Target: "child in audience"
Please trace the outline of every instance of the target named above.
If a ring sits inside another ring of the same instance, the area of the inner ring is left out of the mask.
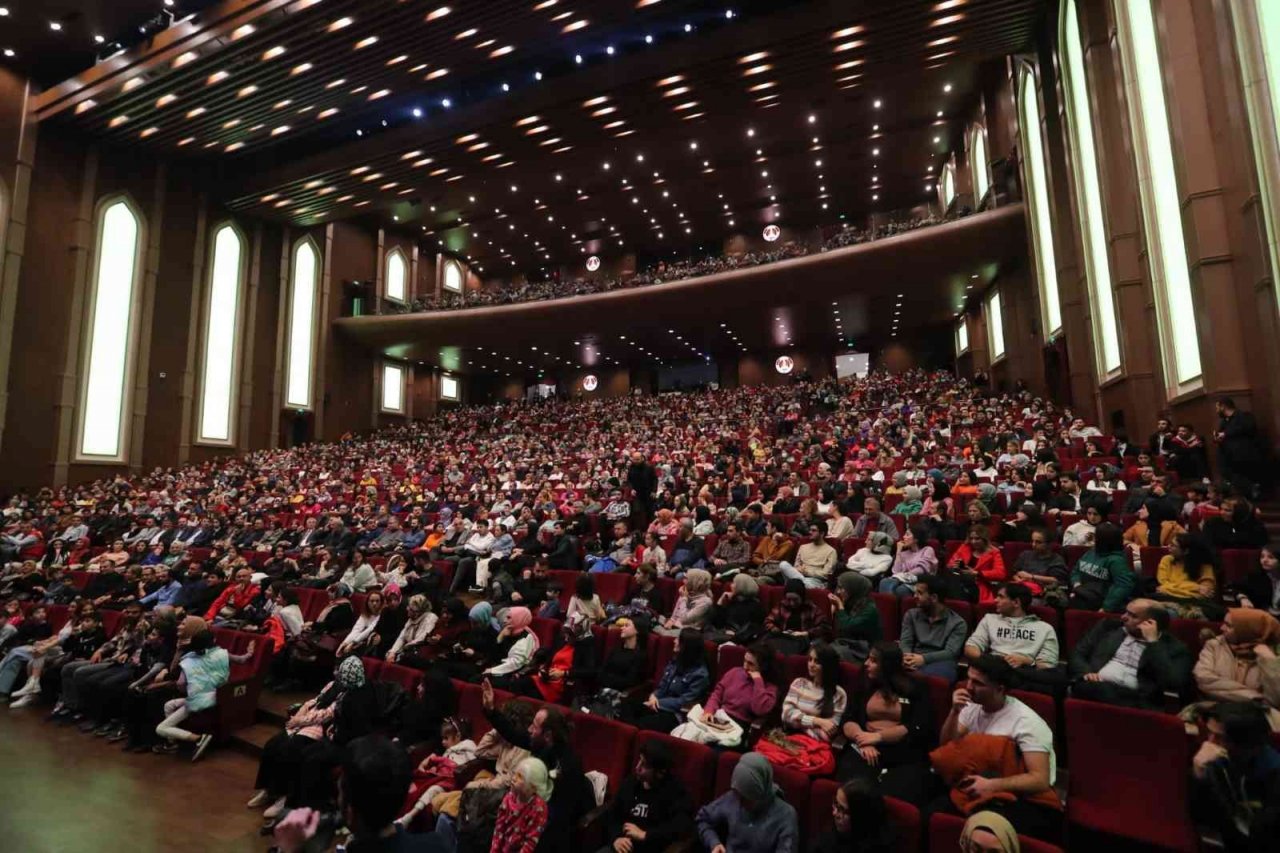
[[[443,754],[430,754],[421,761],[416,769],[407,800],[412,805],[396,822],[407,827],[423,812],[429,810],[436,795],[456,789],[454,775],[456,770],[476,758],[477,750],[475,742],[470,738],[471,730],[470,722],[464,718],[448,717],[441,726],[440,735]]]

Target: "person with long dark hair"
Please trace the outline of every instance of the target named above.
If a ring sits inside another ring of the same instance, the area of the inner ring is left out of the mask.
[[[1071,594],[1068,606],[1073,609],[1102,610],[1108,612],[1118,612],[1133,595],[1136,579],[1124,550],[1122,532],[1118,526],[1105,521],[1096,528],[1094,546],[1079,558],[1070,575]]]
[[[839,721],[844,714],[847,703],[847,692],[839,685],[840,671],[840,659],[835,649],[821,641],[808,650],[807,677],[796,678],[791,684],[783,704],[782,721],[786,729],[829,743],[839,735]]]
[[[895,643],[881,642],[874,646],[863,670],[863,678],[842,720],[841,732],[850,744],[839,757],[837,774],[841,780],[860,780],[874,784],[886,795],[916,803],[924,802],[929,768],[928,751],[934,745],[936,728],[925,683],[912,676],[905,668],[902,651]]]
[[[703,707],[703,722],[715,726],[711,721],[717,711],[721,710],[742,727],[745,735],[756,722],[762,721],[772,712],[778,701],[778,672],[777,657],[770,643],[762,641],[751,646],[745,654],[741,666],[732,668],[723,673]]]
[[[1198,535],[1184,532],[1174,536],[1169,544],[1169,553],[1162,558],[1157,568],[1154,599],[1163,602],[1180,617],[1207,620],[1219,620],[1226,612],[1220,602],[1216,571],[1217,558],[1205,540]]]
[[[640,707],[631,709],[629,722],[639,728],[668,733],[681,722],[685,711],[705,696],[709,686],[710,678],[705,656],[701,632],[692,628],[685,628],[676,637],[674,658],[667,664],[653,691]]]
[[[811,848],[811,853],[892,853],[899,848],[896,831],[888,816],[882,792],[872,783],[864,779],[854,779],[844,783],[837,791],[832,807],[832,828],[818,837]]]

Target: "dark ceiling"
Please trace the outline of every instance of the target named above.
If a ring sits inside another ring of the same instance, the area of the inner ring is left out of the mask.
[[[716,361],[752,353],[782,352],[791,347],[822,353],[850,349],[871,353],[890,343],[893,321],[900,316],[908,323],[907,337],[929,334],[945,336],[937,345],[947,352],[957,312],[993,281],[1019,267],[1025,259],[1026,234],[1022,205],[1006,205],[996,210],[869,243],[810,256],[686,281],[543,302],[450,311],[337,320],[338,331],[363,346],[389,356],[461,373],[534,377],[541,371],[659,366],[704,359]]]
[[[1050,0],[845,0],[705,3],[676,0],[491,0],[466,5],[437,0],[228,0],[152,38],[145,49],[108,60],[40,96],[36,114],[94,136],[216,166],[225,201],[237,210],[300,224],[351,218],[417,235],[426,245],[470,257],[485,276],[507,276],[545,264],[572,264],[584,254],[649,253],[717,242],[731,232],[773,221],[802,227],[860,220],[867,213],[911,208],[929,199],[932,179],[963,136],[963,120],[974,108],[981,65],[1025,49]],[[79,8],[140,7],[148,4],[102,0]]]
[[[93,66],[96,60],[128,47],[144,49],[150,37],[162,31],[169,23],[213,5],[214,0],[104,0],[0,0],[0,9],[6,9],[8,14],[0,14],[0,49],[14,54],[4,53],[1,62],[22,72],[42,86],[52,86]]]

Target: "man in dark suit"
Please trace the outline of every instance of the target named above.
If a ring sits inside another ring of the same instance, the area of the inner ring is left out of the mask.
[[[1262,452],[1255,418],[1251,413],[1239,411],[1231,397],[1222,397],[1216,403],[1219,425],[1215,437],[1219,445],[1220,474],[1241,494],[1255,500],[1260,490],[1255,478],[1264,466],[1266,461]]]
[[[347,528],[339,517],[333,516],[329,520],[323,546],[333,554],[349,554],[354,547],[356,538],[354,533]]]
[[[637,451],[631,454],[631,462],[626,475],[627,484],[635,491],[632,523],[635,529],[643,530],[652,518],[655,492],[657,488],[657,472],[645,459],[643,454]]]

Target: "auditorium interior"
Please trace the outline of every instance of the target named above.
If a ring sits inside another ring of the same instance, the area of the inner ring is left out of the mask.
[[[550,851],[848,851],[1275,850],[1280,833],[1280,274],[1280,2],[1276,0],[115,0],[0,0],[0,765],[0,831],[14,850]]]

